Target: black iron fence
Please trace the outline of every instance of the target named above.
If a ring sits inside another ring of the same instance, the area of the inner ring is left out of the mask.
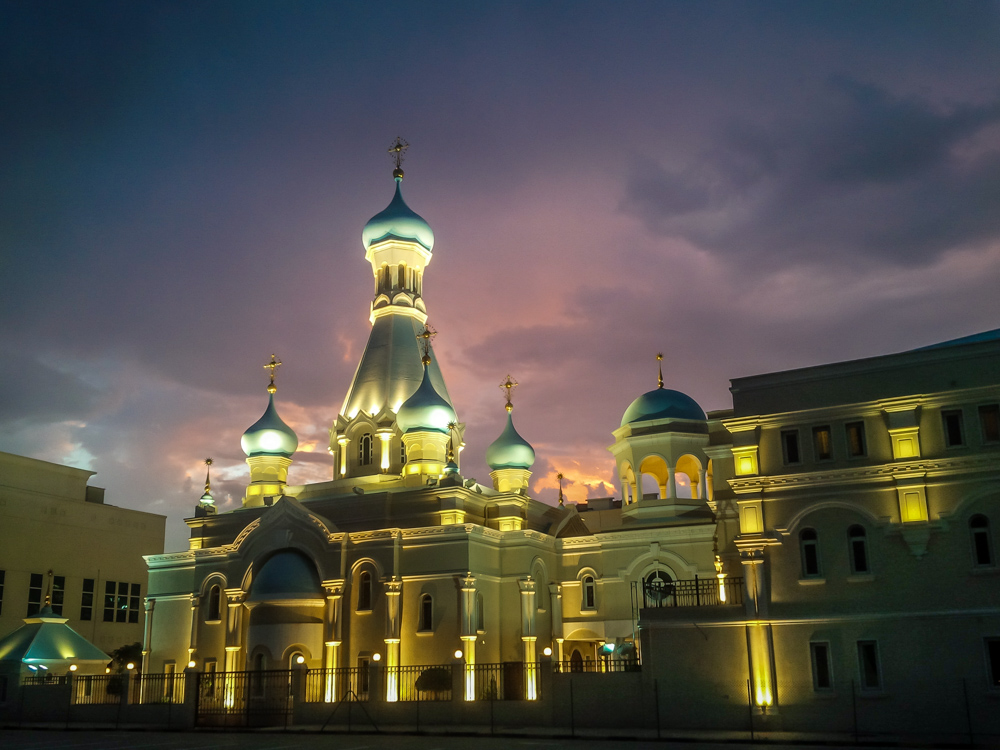
[[[721,580],[716,577],[702,578],[697,576],[693,579],[666,581],[660,579],[644,582],[641,587],[641,599],[643,608],[690,607],[728,605],[743,605],[743,577],[727,577]]]

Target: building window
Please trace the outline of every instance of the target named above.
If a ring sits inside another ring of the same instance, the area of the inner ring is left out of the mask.
[[[851,457],[862,457],[866,456],[866,452],[865,427],[864,422],[852,422],[845,425],[848,449],[848,455]]]
[[[983,442],[1000,442],[1000,405],[993,404],[981,406],[978,409]]]
[[[203,684],[206,697],[214,697],[215,693],[217,665],[217,660],[206,660],[204,663],[205,680]]]
[[[585,610],[592,610],[596,608],[596,586],[594,578],[588,575],[583,578],[582,585],[583,589],[582,594],[582,603],[581,608]]]
[[[477,632],[481,633],[485,632],[485,624],[484,601],[483,595],[481,593],[477,593],[476,598],[476,612]]]
[[[799,443],[797,430],[781,431],[781,439],[784,464],[788,465],[800,463]]]
[[[103,622],[138,623],[139,619],[140,595],[140,585],[121,582],[107,581],[105,587]]]
[[[400,461],[401,465],[405,465],[407,461],[406,449],[406,445],[401,440],[400,447]]]
[[[829,425],[819,426],[813,428],[813,443],[815,460],[820,461],[832,459],[832,449],[831,430]]]
[[[362,571],[359,576],[357,607],[357,611],[371,611],[372,607],[372,582],[370,572],[366,571]]]
[[[852,525],[848,531],[851,572],[855,574],[870,573],[868,557],[866,534],[864,527],[857,525]]]
[[[418,631],[429,631],[433,630],[433,601],[431,595],[425,593],[420,598],[420,609]]]
[[[359,656],[357,661],[358,669],[358,678],[357,682],[358,688],[358,700],[367,700],[369,688],[370,669],[371,661],[369,656]]]
[[[858,659],[861,690],[866,691],[876,691],[881,690],[882,686],[878,649],[876,641],[858,641]]]
[[[366,466],[371,464],[373,459],[373,438],[370,433],[366,433],[359,439],[359,466]]]
[[[5,571],[0,570],[0,614],[2,614],[3,595],[4,591],[5,575]]]
[[[95,579],[83,579],[80,614],[81,621],[92,621],[95,589]]]
[[[62,617],[65,594],[65,576],[52,576],[51,607],[54,614]]]
[[[956,447],[965,445],[964,437],[963,416],[961,410],[949,410],[947,411],[942,411],[942,421],[946,447]]]
[[[27,615],[25,616],[31,617],[37,615],[41,607],[43,582],[43,574],[30,573],[28,598]]]
[[[1000,638],[986,638],[985,642],[988,674],[990,687],[994,689],[1000,689]]]
[[[218,585],[213,585],[209,592],[206,620],[210,622],[216,622],[221,621],[221,587]]]
[[[648,607],[660,607],[669,606],[670,598],[674,593],[675,589],[672,578],[665,571],[657,570],[649,574],[644,581],[644,604]]]
[[[818,538],[817,533],[814,529],[806,528],[801,531],[799,536],[802,568],[802,574],[804,578],[817,578],[821,576],[820,561],[818,547]]]
[[[830,652],[830,647],[828,642],[810,642],[810,648],[814,691],[829,690],[833,689],[832,674]]]
[[[989,567],[994,565],[988,517],[977,514],[971,518],[969,523],[971,536],[974,565],[981,567]]]

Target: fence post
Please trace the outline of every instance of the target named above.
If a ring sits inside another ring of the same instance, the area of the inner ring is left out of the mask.
[[[700,606],[700,586],[699,577],[695,574],[695,592],[696,606]]]
[[[121,684],[121,690],[119,696],[119,702],[116,717],[115,730],[119,729],[123,707],[128,701],[131,683],[131,672],[127,670],[121,674],[122,681]]]
[[[184,680],[183,723],[185,728],[193,728],[196,722],[200,699],[200,687],[199,672],[193,667],[186,667],[183,672]]]

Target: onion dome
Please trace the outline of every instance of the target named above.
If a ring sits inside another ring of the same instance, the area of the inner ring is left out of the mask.
[[[269,393],[269,404],[261,418],[244,433],[241,439],[242,448],[247,456],[270,455],[276,455],[291,457],[297,448],[298,442],[296,434],[279,416],[274,406],[274,391]]]
[[[457,417],[453,408],[435,389],[429,377],[429,370],[425,362],[421,383],[411,396],[399,407],[396,416],[397,424],[403,433],[428,430],[449,433],[449,425],[457,421]]]
[[[366,250],[373,243],[392,238],[407,241],[417,242],[429,251],[433,248],[434,234],[427,222],[420,216],[410,209],[403,199],[401,192],[402,171],[398,169],[395,175],[396,186],[394,196],[388,207],[370,219],[363,229],[362,239]]]
[[[511,468],[528,470],[533,465],[535,458],[535,453],[531,445],[520,436],[514,427],[512,421],[512,410],[508,409],[506,426],[501,434],[488,448],[486,452],[486,460],[491,470],[507,469]]]
[[[643,394],[633,401],[624,414],[621,421],[621,426],[632,423],[650,420],[663,419],[706,420],[707,416],[695,400],[681,392],[661,387],[655,390]]]

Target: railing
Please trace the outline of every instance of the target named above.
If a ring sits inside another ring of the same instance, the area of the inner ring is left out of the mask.
[[[393,686],[393,678],[395,678],[396,701],[452,701],[452,666],[406,666],[404,667],[387,668],[385,676],[387,693],[390,697]]]
[[[596,661],[592,660],[575,661],[552,661],[552,668],[554,673],[606,673],[637,672],[641,671],[641,665],[637,659],[614,659],[602,657]]]
[[[75,676],[72,681],[72,689],[71,700],[74,705],[98,705],[119,704],[122,699],[122,693],[125,688],[125,676],[118,674],[106,674],[104,675],[87,675]]]
[[[185,677],[183,673],[172,672],[160,674],[136,674],[131,677],[129,702],[146,704],[167,703],[182,704],[184,700]]]
[[[345,699],[355,701],[367,701],[369,697],[369,672],[367,668],[350,667],[352,668],[311,669],[306,673],[305,692],[305,701],[313,703],[325,702],[330,703],[337,702]]]
[[[696,576],[693,580],[664,581],[660,580],[648,582],[641,587],[643,608],[686,607],[729,605],[739,605],[743,603],[743,578],[724,578],[721,582],[716,578],[700,578]]]
[[[471,688],[473,700],[534,700],[541,697],[540,663],[508,662],[504,663],[488,663],[472,665]]]
[[[26,686],[49,685],[62,685],[66,684],[68,675],[55,675],[46,673],[27,676],[21,679],[21,684]]]

